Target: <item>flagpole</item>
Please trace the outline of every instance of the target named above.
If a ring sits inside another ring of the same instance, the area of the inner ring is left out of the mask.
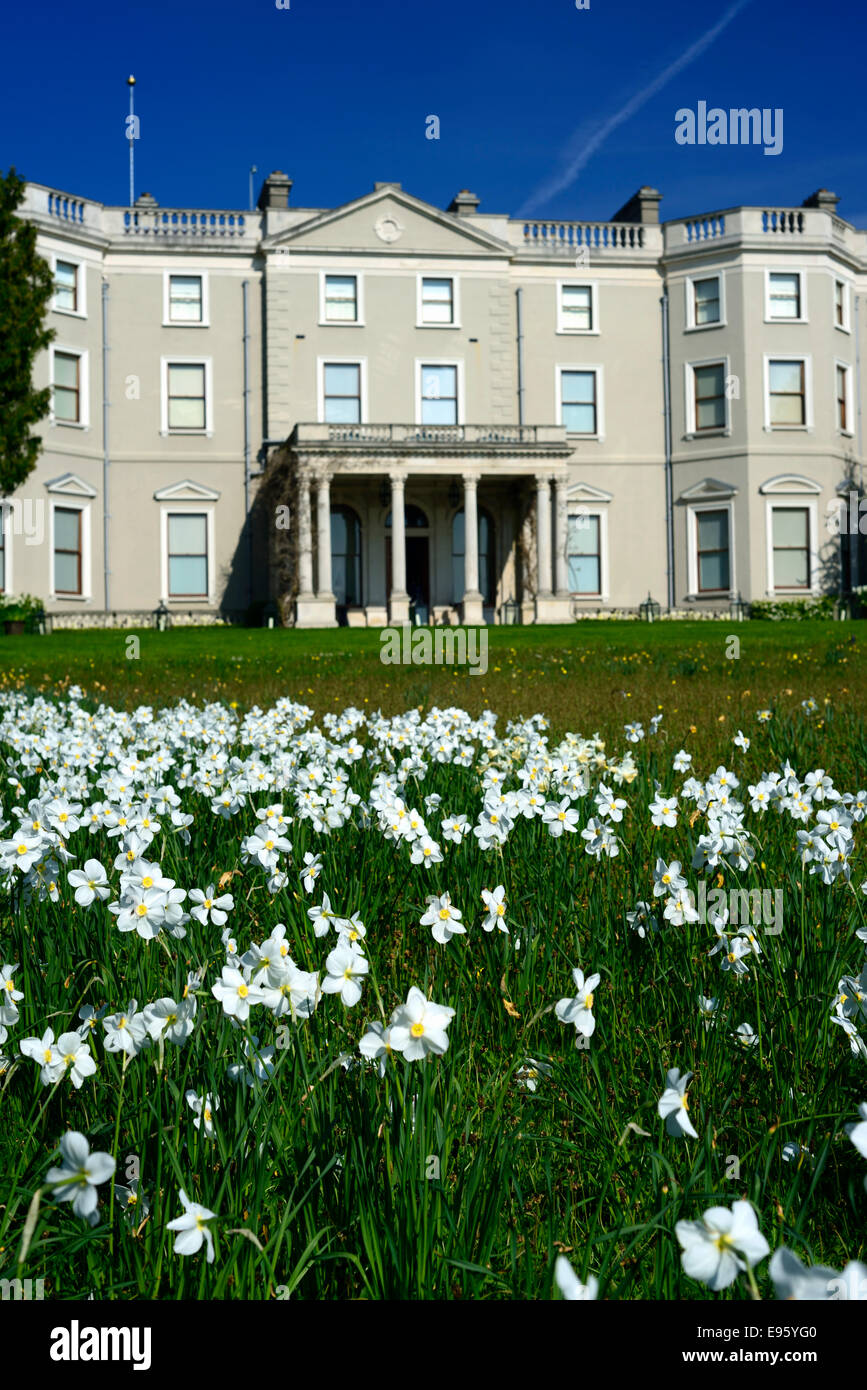
[[[134,95],[135,77],[131,74],[127,80],[129,88],[129,99],[130,103],[129,114],[130,118],[129,123],[129,205],[131,209],[134,205],[134,150],[135,146],[134,139],[135,126],[134,109]]]

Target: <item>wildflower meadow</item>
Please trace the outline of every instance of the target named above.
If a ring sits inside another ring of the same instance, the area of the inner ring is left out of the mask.
[[[864,1299],[867,1154],[867,799],[863,728],[855,708],[837,712],[833,746],[849,750],[840,767],[827,755],[830,715],[807,697],[785,715],[745,699],[712,756],[669,737],[665,708],[632,706],[607,737],[587,727],[553,731],[543,707],[518,719],[435,704],[388,714],[351,701],[327,713],[287,696],[260,704],[183,698],[113,707],[74,683],[59,693],[7,688],[0,696],[0,1278],[39,1281],[47,1299],[598,1300]]]

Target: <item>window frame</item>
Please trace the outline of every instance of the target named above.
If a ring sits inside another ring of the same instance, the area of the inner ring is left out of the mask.
[[[853,416],[852,365],[839,359],[835,359],[833,364],[834,370],[833,388],[835,408],[835,431],[849,438],[854,437]],[[844,408],[847,424],[840,424],[839,411],[840,398],[838,392],[838,374],[841,370],[844,375]]]
[[[588,516],[596,519],[598,524],[600,591],[596,594],[569,590],[571,598],[577,601],[606,601],[610,598],[608,528],[609,509],[607,505],[586,505],[575,498],[567,501],[566,530],[566,566],[568,583],[569,537],[569,519],[575,517]]]
[[[694,599],[717,599],[737,593],[734,526],[735,522],[733,498],[717,501],[697,499],[686,506],[689,598]],[[700,589],[700,554],[698,542],[699,514],[713,511],[723,511],[727,513],[728,533],[729,583],[725,589]]]
[[[815,496],[800,495],[783,500],[777,496],[769,496],[766,500],[766,528],[768,591],[772,596],[813,594],[817,593],[818,567],[818,555],[815,548],[818,537],[817,503]],[[809,574],[807,586],[781,586],[776,584],[774,569],[774,555],[773,514],[775,510],[801,510],[807,513],[808,523],[807,550]]]
[[[73,496],[62,495],[50,498],[49,517],[50,528],[48,557],[49,569],[49,600],[63,602],[86,602],[92,599],[91,550],[91,512],[90,499],[80,499]],[[79,592],[58,591],[55,586],[55,516],[58,510],[79,512]]]
[[[777,267],[773,269],[765,267],[765,323],[795,324],[805,324],[809,323],[807,301],[807,279],[805,270]],[[772,314],[772,277],[783,276],[798,276],[798,301],[799,315],[795,317],[780,317]]]
[[[319,274],[319,326],[333,328],[352,328],[365,326],[364,305],[364,273],[356,270],[343,271],[320,269]],[[352,320],[328,319],[327,314],[327,278],[355,279],[355,292],[356,318]]]
[[[415,410],[415,425],[419,428],[432,429],[462,427],[465,423],[464,366],[463,359],[454,358],[440,359],[430,356],[416,357],[414,374],[415,380],[414,400]],[[422,374],[425,368],[446,367],[456,369],[456,390],[457,394],[456,407],[457,419],[453,424],[445,425],[426,424],[422,418],[423,397],[422,392]]]
[[[350,428],[368,423],[367,384],[367,358],[362,356],[344,357],[333,355],[325,355],[317,357],[317,401],[318,423],[332,425],[337,428]],[[325,416],[325,369],[327,365],[342,366],[353,366],[359,368],[359,422],[328,422]]]
[[[348,552],[340,552],[335,548],[333,535],[331,535],[331,558],[332,570],[329,580],[330,589],[335,595],[337,607],[346,607],[347,611],[356,611],[364,608],[364,526],[358,510],[349,504],[331,502],[329,510],[329,532],[331,525],[331,521],[335,514],[348,515],[352,526],[357,529],[358,548],[356,552],[352,552],[352,558],[357,562],[358,602],[341,605],[334,583],[334,561],[337,556],[343,555],[345,559]]]
[[[416,277],[416,328],[440,330],[453,330],[462,328],[460,300],[460,278],[458,274],[450,271],[442,272],[427,271],[418,273]],[[424,302],[423,297],[424,280],[450,280],[452,285],[452,320],[447,323],[427,322],[423,317]]]
[[[601,363],[558,363],[555,367],[555,424],[565,429],[563,418],[562,377],[563,372],[595,373],[596,421],[596,430],[590,433],[566,430],[567,436],[573,439],[593,440],[604,443],[605,433],[604,396],[604,370]]]
[[[847,334],[851,333],[850,306],[850,287],[847,281],[833,274],[832,279],[832,307],[834,328]],[[842,287],[842,322],[837,321],[837,286]]]
[[[55,341],[49,345],[49,382],[51,389],[51,401],[49,415],[49,423],[54,426],[85,430],[90,428],[89,350]],[[68,420],[57,417],[55,411],[55,358],[58,354],[62,356],[72,356],[77,358],[79,363],[78,382],[78,396],[79,416],[78,420]]]
[[[600,336],[598,281],[586,279],[570,278],[557,281],[556,291],[557,325],[556,334],[570,336]],[[591,326],[589,329],[569,327],[564,316],[563,292],[567,288],[590,289]]]
[[[699,272],[685,277],[685,332],[699,332],[727,327],[725,284],[725,273],[721,270],[706,272]],[[695,321],[695,285],[703,281],[715,278],[718,282],[719,319],[713,322],[700,324]]]
[[[781,432],[812,431],[814,426],[813,412],[812,365],[812,354],[791,354],[765,353],[763,359],[764,383],[764,430],[770,433]],[[804,419],[801,424],[773,424],[771,416],[770,368],[772,364],[799,362],[803,367]]]
[[[161,599],[164,604],[199,604],[215,607],[215,578],[217,566],[215,544],[215,503],[196,500],[196,501],[163,502],[160,507],[160,543],[161,547],[160,566]],[[169,518],[174,515],[185,516],[205,515],[206,521],[206,558],[208,593],[202,596],[173,596],[169,594]]]
[[[482,595],[483,607],[496,610],[499,590],[498,557],[497,552],[498,538],[495,518],[489,507],[477,504],[477,542],[483,519],[487,522],[493,546],[483,553],[480,543],[477,547],[479,591]],[[452,597],[451,606],[456,607],[463,602],[465,590],[455,593],[455,564],[458,557],[463,560],[464,576],[466,559],[466,523],[465,500],[450,512],[450,552]],[[455,549],[455,524],[460,514],[464,514],[464,548],[461,552]],[[487,573],[483,574],[482,553],[487,557]],[[485,587],[489,590],[490,597],[485,596]]]
[[[717,436],[729,436],[731,432],[731,421],[730,400],[726,388],[726,384],[731,374],[729,353],[703,359],[692,359],[684,363],[685,379],[685,435],[687,439],[701,439]],[[723,374],[723,397],[724,417],[722,425],[699,429],[697,422],[696,370],[722,366]]]
[[[52,278],[55,283],[55,287],[52,294],[51,307],[52,312],[81,319],[87,319],[87,285],[86,262],[65,252],[52,252],[50,259]],[[58,261],[74,266],[76,271],[76,309],[71,309],[59,307],[56,302],[56,285],[57,265]]]
[[[212,358],[208,356],[195,356],[189,357],[177,354],[161,356],[161,436],[173,436],[212,437],[214,428],[213,419],[213,385]],[[205,427],[186,428],[182,427],[169,427],[169,367],[176,366],[197,366],[204,367],[205,399]]]
[[[204,270],[194,270],[176,268],[163,271],[163,327],[189,329],[210,328],[209,273]],[[201,282],[201,297],[202,317],[200,321],[183,320],[171,318],[171,278],[198,278]]]
[[[0,496],[0,545],[2,545],[3,565],[0,575],[0,595],[14,594],[13,571],[13,558],[12,537],[14,533],[14,514],[11,504],[12,499]]]

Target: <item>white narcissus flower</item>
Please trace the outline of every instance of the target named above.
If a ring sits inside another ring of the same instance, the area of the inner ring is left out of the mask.
[[[183,1256],[196,1254],[204,1242],[206,1246],[206,1259],[209,1264],[214,1262],[215,1255],[213,1235],[207,1223],[216,1218],[216,1214],[203,1206],[190,1200],[182,1189],[179,1194],[184,1211],[183,1215],[167,1223],[167,1229],[179,1232],[174,1244],[174,1253]]]
[[[19,1044],[20,1054],[40,1064],[40,1079],[44,1085],[53,1084],[62,1073],[63,1063],[55,1043],[53,1029],[47,1028],[41,1039],[35,1036],[22,1039]]]
[[[359,1050],[365,1059],[376,1062],[380,1077],[384,1076],[388,1058],[393,1050],[391,1045],[390,1030],[375,1020],[367,1024],[367,1028],[358,1045]]]
[[[132,1057],[147,1045],[147,1032],[144,1013],[137,1013],[137,1001],[132,998],[126,1011],[121,1011],[102,1020],[105,1031],[104,1046],[108,1052],[123,1052]]]
[[[555,1280],[562,1297],[567,1301],[595,1301],[598,1294],[598,1281],[594,1275],[589,1275],[586,1285],[581,1283],[565,1256],[559,1255],[555,1264]]]
[[[214,1136],[215,1128],[212,1114],[220,1107],[219,1097],[208,1093],[200,1097],[192,1088],[186,1091],[185,1099],[195,1114],[194,1127],[198,1129],[203,1126],[205,1135],[209,1138]]]
[[[580,968],[575,968],[572,973],[576,988],[576,998],[561,998],[555,1006],[555,1013],[560,1022],[566,1024],[574,1024],[577,1033],[589,1038],[595,1030],[596,1021],[591,1012],[594,1000],[594,993],[602,977],[597,973],[585,978]]]
[[[203,925],[207,924],[209,920],[214,925],[223,927],[227,920],[227,914],[234,906],[234,899],[229,893],[216,898],[216,888],[211,883],[204,892],[196,888],[192,889],[189,894],[190,901],[196,905],[191,908],[190,915]]]
[[[433,938],[440,944],[447,944],[454,934],[466,934],[466,928],[461,924],[462,912],[452,904],[449,892],[447,892],[439,896],[433,895],[427,897],[428,909],[419,920],[421,925],[431,925]]]
[[[15,1026],[19,1020],[19,1011],[16,1004],[24,998],[23,992],[16,989],[14,981],[14,973],[18,968],[17,964],[5,965],[0,970],[0,1025]]]
[[[454,1009],[428,1001],[420,989],[414,986],[409,989],[406,1003],[395,1010],[392,1017],[390,1029],[390,1045],[394,1051],[401,1052],[408,1061],[418,1060],[430,1053],[441,1055],[447,1050],[448,1042],[446,1030],[455,1013]]]
[[[244,1022],[248,1019],[251,1006],[261,1002],[262,992],[259,986],[250,983],[248,976],[232,966],[223,966],[220,980],[210,987],[212,994],[222,1003],[224,1011],[227,1015],[234,1017],[240,1022]]]
[[[98,1221],[97,1210],[98,1198],[96,1189],[98,1185],[109,1180],[116,1167],[115,1159],[103,1152],[90,1153],[88,1139],[79,1131],[70,1131],[60,1139],[61,1166],[50,1168],[45,1180],[54,1187],[52,1194],[58,1201],[72,1201],[74,1213],[92,1225],[96,1225]]]
[[[359,979],[367,974],[370,968],[368,959],[347,941],[342,941],[326,958],[326,975],[322,982],[321,987],[323,993],[339,994],[345,1007],[353,1007],[361,998],[362,989]]]
[[[90,906],[97,898],[103,901],[109,897],[110,890],[105,869],[97,859],[86,859],[83,869],[70,871],[67,876],[69,884],[75,889],[75,902],[82,906]]]
[[[689,1118],[686,1090],[693,1073],[688,1072],[681,1076],[679,1069],[670,1069],[666,1077],[666,1088],[658,1102],[658,1115],[664,1120],[667,1133],[675,1138],[687,1134],[694,1138],[699,1138]]]
[[[769,1272],[773,1281],[777,1299],[791,1301],[825,1301],[840,1300],[867,1301],[867,1265],[856,1261],[849,1262],[841,1273],[824,1266],[805,1266],[796,1254],[782,1245],[774,1252],[769,1265]]]
[[[844,1126],[846,1132],[858,1151],[863,1157],[867,1158],[867,1102],[861,1102],[858,1107],[858,1111],[861,1117],[861,1122],[856,1124],[848,1124]]]
[[[755,1210],[747,1200],[735,1200],[730,1211],[724,1207],[714,1207],[707,1210],[699,1221],[678,1221],[675,1228],[677,1237],[682,1249],[682,1263],[685,1273],[703,1283],[715,1292],[730,1286],[742,1271],[753,1266],[770,1253],[770,1247],[759,1230]]]
[[[56,1045],[61,1074],[67,1070],[76,1089],[80,1089],[85,1078],[95,1074],[97,1067],[87,1043],[78,1032],[66,1032],[58,1038]]]
[[[505,921],[506,906],[505,901],[505,889],[503,885],[497,885],[492,892],[484,889],[481,890],[481,897],[488,911],[488,914],[482,924],[483,930],[490,933],[496,926],[508,935],[508,928]]]

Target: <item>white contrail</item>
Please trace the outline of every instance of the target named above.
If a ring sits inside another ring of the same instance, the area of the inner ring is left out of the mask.
[[[580,127],[568,145],[571,151],[580,143],[580,153],[570,158],[560,172],[536,189],[517,212],[518,217],[530,215],[536,208],[570,185],[611,133],[626,121],[676,75],[704,52],[751,0],[737,0],[713,27],[693,44],[646,87],[639,92],[619,111],[596,127]]]

